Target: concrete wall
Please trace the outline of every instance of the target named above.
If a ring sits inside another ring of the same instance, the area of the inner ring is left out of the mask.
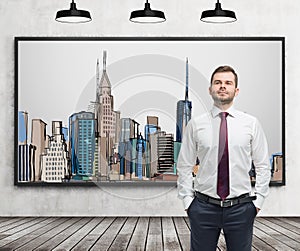
[[[49,215],[162,215],[183,215],[182,205],[177,196],[175,187],[127,187],[81,188],[77,187],[67,188],[17,187],[13,185],[14,161],[14,149],[13,145],[14,133],[14,45],[13,40],[15,36],[286,36],[286,42],[286,182],[286,187],[272,187],[271,192],[260,214],[268,216],[300,216],[300,208],[299,194],[300,160],[299,156],[300,148],[300,133],[299,129],[300,117],[296,116],[300,103],[300,87],[299,83],[300,75],[300,51],[299,18],[300,4],[297,0],[284,0],[223,1],[224,9],[235,9],[238,19],[237,23],[222,25],[205,24],[198,20],[202,10],[212,8],[215,1],[193,0],[187,1],[171,0],[159,1],[155,0],[151,1],[152,7],[164,10],[167,17],[167,22],[156,25],[138,25],[128,21],[130,11],[143,7],[143,1],[134,0],[130,1],[118,0],[110,1],[78,0],[77,4],[79,8],[90,10],[93,16],[93,22],[87,24],[73,25],[60,24],[54,21],[56,10],[68,7],[70,1],[48,0],[41,1],[35,0],[1,0],[0,5],[0,131],[1,138],[0,145],[0,215],[32,215],[36,216]]]

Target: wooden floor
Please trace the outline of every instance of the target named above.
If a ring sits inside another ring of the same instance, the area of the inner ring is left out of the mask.
[[[174,251],[179,250],[189,250],[189,223],[187,218],[183,217],[143,217],[139,218],[131,217],[98,217],[94,218],[84,217],[10,217],[6,218],[2,217],[0,220],[0,250],[16,250],[20,251],[39,250],[113,250],[117,251],[124,250],[151,250],[155,251],[166,250]],[[292,250],[300,250],[300,218],[267,218],[257,217],[254,230],[253,249],[262,251],[275,250],[285,251]],[[223,234],[219,240],[218,250],[226,250]]]

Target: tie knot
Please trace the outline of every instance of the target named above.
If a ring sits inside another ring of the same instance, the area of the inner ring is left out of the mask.
[[[220,115],[222,119],[225,119],[228,115],[230,113],[226,112],[220,112]]]

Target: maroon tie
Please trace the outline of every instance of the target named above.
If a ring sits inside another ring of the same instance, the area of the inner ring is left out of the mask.
[[[218,160],[218,174],[217,189],[217,193],[223,201],[229,194],[229,165],[228,144],[227,123],[226,118],[228,114],[227,112],[220,112],[221,120],[219,137],[219,141]]]

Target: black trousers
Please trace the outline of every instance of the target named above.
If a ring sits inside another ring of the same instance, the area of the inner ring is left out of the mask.
[[[244,203],[225,208],[202,201],[195,197],[188,210],[188,214],[191,228],[191,251],[216,251],[218,241],[221,229],[223,229],[227,248],[227,251],[251,251],[253,229],[253,225],[256,214],[256,209],[253,202]]]

